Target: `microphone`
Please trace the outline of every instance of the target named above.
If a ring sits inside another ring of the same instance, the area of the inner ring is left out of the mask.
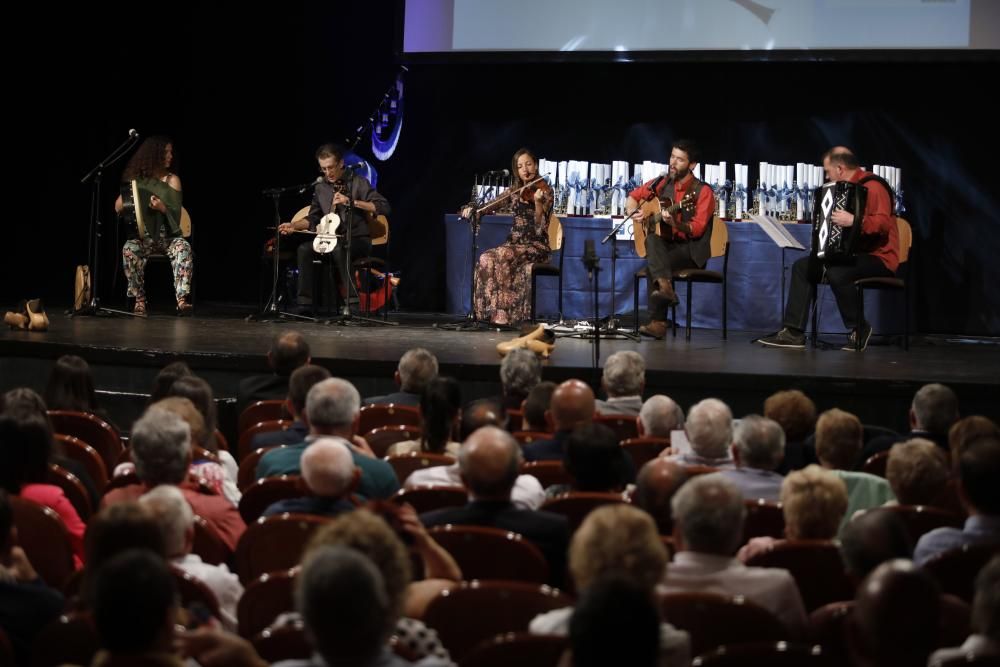
[[[325,180],[323,176],[318,176],[316,179],[299,187],[298,191],[300,195],[301,194],[321,183]]]
[[[657,188],[663,180],[667,178],[668,172],[663,170],[650,185],[650,189],[655,197]]]
[[[139,135],[136,129],[129,129],[128,133],[129,137],[134,138],[138,138]]]
[[[352,164],[348,165],[345,165],[345,169],[353,171],[364,170],[368,165],[364,162],[360,162]]]
[[[506,177],[510,175],[509,169],[499,169],[501,170],[496,170],[488,172],[487,173],[488,176],[499,176]]]

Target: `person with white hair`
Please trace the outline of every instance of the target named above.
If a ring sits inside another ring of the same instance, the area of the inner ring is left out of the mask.
[[[438,375],[439,365],[436,356],[428,350],[423,348],[410,348],[401,357],[394,375],[394,381],[400,390],[384,395],[365,398],[363,404],[367,405],[376,404],[381,405],[392,404],[418,407],[425,388]]]
[[[643,403],[637,418],[637,429],[640,437],[647,437],[670,438],[672,431],[684,429],[685,419],[683,409],[671,398],[661,394],[653,395]]]
[[[666,573],[662,588],[664,593],[687,592],[707,592],[730,596],[742,596],[772,612],[791,632],[793,638],[801,636],[806,627],[806,612],[796,582],[787,570],[779,568],[749,567],[733,557],[742,542],[746,509],[739,490],[719,474],[699,475],[684,484],[671,501],[674,523],[674,536],[677,552]]]
[[[916,438],[928,439],[944,452],[949,452],[948,436],[950,427],[960,418],[958,398],[952,389],[940,383],[930,383],[922,386],[914,395],[908,415],[910,432],[904,435],[885,435],[874,438],[865,444],[860,457],[863,461],[880,452],[889,450],[894,444]]]
[[[102,507],[125,501],[136,500],[154,487],[164,484],[176,486],[184,496],[195,514],[203,518],[211,529],[231,551],[235,551],[236,545],[246,527],[236,507],[223,496],[203,493],[197,481],[188,477],[188,470],[192,456],[190,427],[180,416],[152,405],[133,426],[130,443],[136,473],[141,483],[114,489],[106,493],[102,500]]]
[[[731,451],[736,467],[722,471],[721,474],[738,488],[746,500],[761,499],[772,502],[778,502],[784,477],[776,471],[782,462],[785,442],[785,433],[776,421],[757,415],[749,415],[742,418],[734,431],[734,441]]]
[[[692,451],[673,455],[673,458],[683,465],[697,465],[723,469],[734,467],[730,449],[733,442],[733,419],[731,410],[724,402],[715,398],[706,398],[690,408],[684,428]]]
[[[362,471],[356,493],[368,499],[387,499],[399,490],[399,482],[393,469],[385,460],[375,459],[365,440],[356,434],[360,423],[360,396],[356,388],[348,381],[340,378],[329,378],[316,384],[308,391],[303,419],[309,428],[309,434],[304,442],[269,451],[261,458],[256,470],[257,478],[301,473],[300,459],[303,453],[312,441],[323,436],[332,437],[348,448],[355,465]]]
[[[301,461],[301,474],[303,482],[309,494],[302,497],[285,499],[272,504],[263,513],[264,517],[287,513],[300,513],[332,517],[353,510],[356,505],[350,501],[350,495],[357,485],[361,475],[360,469],[355,466],[350,452],[346,445],[334,438],[322,437],[311,442],[302,454]]]
[[[178,488],[170,485],[159,485],[140,498],[139,503],[149,509],[163,535],[168,559],[171,565],[204,583],[214,594],[219,603],[222,624],[227,630],[235,632],[237,628],[237,605],[244,590],[237,575],[231,572],[225,564],[217,565],[203,562],[197,554],[192,553],[195,527],[195,514]]]
[[[541,382],[542,373],[541,362],[533,351],[522,349],[515,349],[507,354],[500,365],[500,376],[502,392],[501,402],[506,409],[522,409],[522,404],[527,398],[531,390]]]
[[[641,355],[633,351],[620,351],[609,356],[604,365],[601,384],[607,396],[607,400],[596,400],[595,405],[596,413],[604,415],[623,415],[638,416],[643,405],[642,396],[645,385],[645,362]]]

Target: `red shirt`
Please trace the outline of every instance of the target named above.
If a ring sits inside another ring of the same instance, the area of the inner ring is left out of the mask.
[[[877,237],[877,246],[867,252],[878,258],[892,273],[897,270],[899,262],[899,247],[898,230],[895,218],[892,214],[893,209],[889,194],[883,185],[875,180],[870,180],[863,185],[867,188],[867,197],[864,216],[862,223],[862,236]],[[858,169],[848,181],[855,183],[872,173]]]
[[[704,233],[709,222],[713,218],[716,207],[714,195],[711,187],[705,184],[699,193],[694,214],[690,222],[692,229],[691,238],[700,238]],[[691,188],[693,181],[693,174],[689,173],[685,178],[678,182],[674,181],[674,191],[673,202],[680,202]],[[652,198],[654,194],[650,186],[653,181],[650,181],[629,192],[628,196],[637,202],[641,203]],[[664,178],[657,187],[655,196],[660,197],[667,185],[668,180]],[[673,228],[673,238],[684,239],[689,238],[683,233]],[[674,215],[674,220],[680,220],[680,212]]]
[[[187,480],[178,487],[190,505],[194,513],[203,518],[230,550],[235,551],[237,543],[246,527],[236,507],[224,497],[202,493],[197,490],[197,485]],[[125,501],[137,500],[151,489],[144,484],[133,484],[107,492],[101,503],[102,507]]]
[[[25,484],[21,489],[19,495],[20,497],[50,508],[58,514],[66,528],[69,536],[73,552],[74,568],[79,569],[84,561],[84,537],[86,526],[60,487],[48,484]]]

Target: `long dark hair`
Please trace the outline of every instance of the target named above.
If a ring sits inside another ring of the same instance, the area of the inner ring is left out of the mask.
[[[512,167],[511,171],[512,177],[511,187],[516,188],[525,184],[521,179],[518,172],[517,165],[518,159],[523,155],[529,155],[536,164],[536,176],[538,172],[538,159],[531,149],[524,147],[516,151],[512,158]]]
[[[173,146],[173,141],[166,136],[152,136],[145,139],[127,163],[122,175],[122,182],[145,178],[159,180],[172,171],[176,162],[176,155],[171,166],[165,165],[166,150],[167,146]]]
[[[53,445],[53,437],[51,426],[41,417],[26,410],[20,410],[0,415],[0,459],[4,460],[0,468],[0,487],[12,495],[18,495],[23,485],[34,483],[45,483]]]
[[[438,376],[428,383],[421,397],[422,426],[421,445],[424,450],[433,453],[442,453],[452,437],[455,419],[461,408],[462,403],[460,386],[454,378]]]
[[[44,394],[44,400],[49,409],[56,410],[66,410],[95,413],[99,410],[92,376],[89,366],[85,360],[75,355],[63,355],[56,361],[51,373]]]

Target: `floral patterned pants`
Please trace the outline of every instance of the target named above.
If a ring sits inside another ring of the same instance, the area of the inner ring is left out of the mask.
[[[173,273],[174,286],[177,300],[189,296],[193,267],[192,248],[186,239],[179,238],[141,239],[131,239],[125,242],[122,252],[124,271],[128,282],[127,295],[138,300],[145,300],[144,275],[147,258],[151,255],[161,253],[166,254],[170,261]]]

